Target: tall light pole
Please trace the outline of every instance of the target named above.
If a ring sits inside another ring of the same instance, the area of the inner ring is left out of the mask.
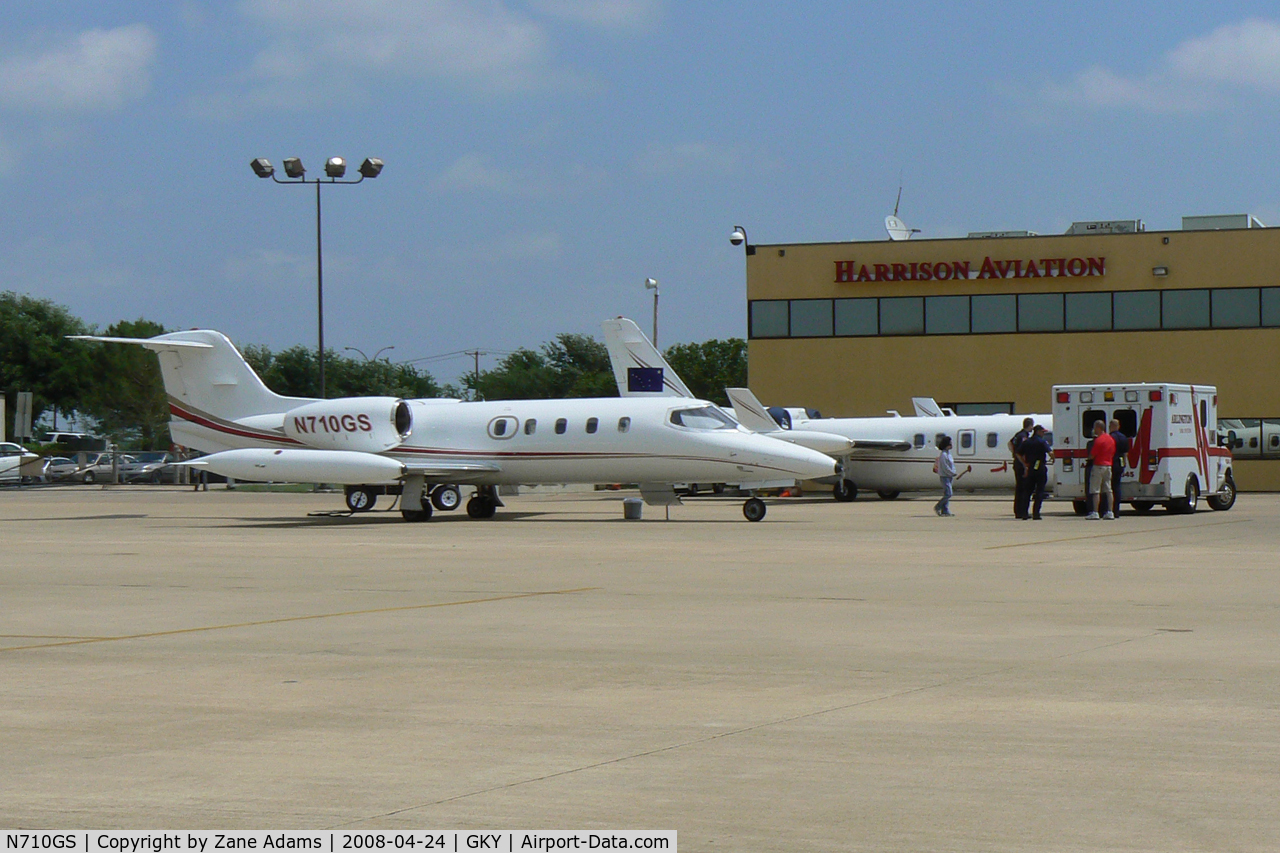
[[[297,185],[314,184],[316,191],[317,296],[318,320],[318,364],[320,397],[325,398],[325,360],[323,306],[321,183],[354,185],[360,183],[366,178],[377,178],[383,167],[383,161],[375,158],[365,158],[359,169],[360,177],[355,180],[342,180],[346,171],[346,161],[340,157],[331,157],[326,161],[325,172],[328,180],[316,179],[306,180],[305,170],[299,158],[287,158],[283,160],[283,167],[289,180],[282,180],[276,177],[274,168],[268,160],[261,158],[254,159],[250,165],[256,175],[261,178],[271,178],[275,183]]]
[[[384,352],[394,349],[394,345],[389,345],[381,348],[375,352],[374,356],[371,357],[365,354],[360,348],[349,346],[344,346],[344,351],[353,351],[359,353],[368,363],[377,360],[380,355]]]
[[[645,288],[653,290],[653,309],[652,342],[655,348],[657,347],[658,313],[659,295],[659,288],[658,281],[653,278],[647,278],[645,282]]]

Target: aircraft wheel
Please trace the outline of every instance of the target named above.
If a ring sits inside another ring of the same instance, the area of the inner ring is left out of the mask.
[[[443,511],[454,511],[461,505],[461,496],[457,487],[452,485],[439,486],[432,492],[430,500],[436,509]]]
[[[717,483],[712,486],[712,490],[713,494],[719,495],[724,493],[725,489],[725,485],[721,483]]]
[[[86,471],[83,475],[83,483],[88,484],[93,484],[96,480],[96,474],[92,471]]]
[[[750,498],[743,504],[743,512],[745,517],[752,522],[757,522],[763,519],[766,513],[766,506],[763,501],[757,498]]]
[[[1225,477],[1220,492],[1216,495],[1207,498],[1208,505],[1215,511],[1223,511],[1231,509],[1235,502],[1236,498],[1236,487],[1229,471]]]
[[[884,489],[882,490],[877,490],[877,494],[882,500],[886,500],[888,501],[897,499],[900,495],[900,490]]]
[[[1154,508],[1154,503],[1142,501],[1144,502],[1131,502],[1130,506],[1132,510],[1140,514],[1144,514],[1148,513]]]
[[[841,502],[850,502],[856,500],[858,492],[855,482],[849,479],[842,479],[833,487],[833,495],[836,501]]]
[[[429,520],[432,515],[432,510],[431,506],[428,502],[419,510],[401,509],[401,515],[404,520],[410,522],[423,522]]]
[[[468,501],[466,509],[468,516],[474,519],[488,519],[493,517],[496,513],[496,506],[494,502],[487,498],[478,495],[473,497]]]
[[[376,502],[376,494],[370,489],[359,487],[347,487],[345,498],[348,509],[354,513],[370,511]]]

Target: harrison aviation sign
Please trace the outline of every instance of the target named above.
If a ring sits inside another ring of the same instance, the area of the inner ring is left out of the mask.
[[[930,262],[858,264],[853,260],[835,261],[835,282],[919,281],[965,279],[995,279],[1065,277],[1089,277],[1105,275],[1105,257],[1090,257],[994,260],[988,255],[977,267],[971,260]]]

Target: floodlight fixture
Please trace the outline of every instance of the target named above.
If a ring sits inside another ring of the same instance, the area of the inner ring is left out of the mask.
[[[289,178],[304,178],[306,171],[300,159],[301,158],[284,158],[283,164],[286,174]]]
[[[275,171],[273,165],[267,160],[263,158],[257,158],[251,161],[251,167],[257,176],[261,178],[269,178],[273,176]]]
[[[340,157],[331,157],[326,161],[325,168],[325,172],[328,177],[336,179],[341,178],[345,175],[346,167],[346,161]]]
[[[366,158],[358,169],[363,178],[377,178],[383,168],[384,164],[381,159],[373,158]]]

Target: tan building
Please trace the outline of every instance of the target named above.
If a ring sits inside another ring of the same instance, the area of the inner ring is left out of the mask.
[[[1181,231],[1143,231],[1140,222],[1076,223],[1067,235],[972,235],[967,238],[746,246],[750,383],[765,404],[817,408],[826,416],[874,416],[891,409],[910,414],[912,396],[930,396],[959,412],[1050,412],[1050,389],[1053,384],[1151,381],[1213,384],[1219,389],[1219,418],[1244,444],[1236,450],[1236,481],[1242,490],[1280,490],[1280,228],[1264,228],[1251,216],[1185,217]]]

